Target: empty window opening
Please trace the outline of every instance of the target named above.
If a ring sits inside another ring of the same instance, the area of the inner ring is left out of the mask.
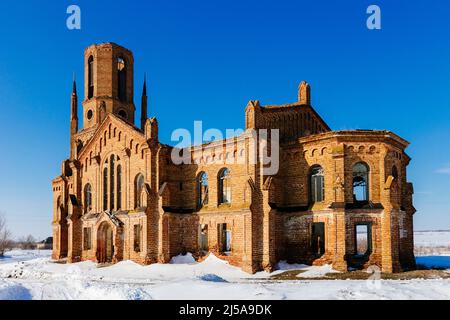
[[[371,225],[367,223],[363,224],[359,224],[355,225],[355,247],[356,255],[362,256],[370,253],[372,244],[371,243]]]
[[[121,184],[122,186],[122,180],[121,182],[122,177],[122,173],[121,166],[120,163],[117,167],[117,210],[120,210],[121,208],[122,189]]]
[[[203,206],[208,204],[209,196],[208,191],[209,193],[208,184],[208,174],[205,172],[203,172],[199,174],[197,182],[198,198],[197,204],[199,208],[203,207]]]
[[[320,166],[315,166],[311,168],[310,179],[310,193],[311,201],[312,203],[325,201],[324,200],[324,172],[322,167]]]
[[[208,241],[208,225],[204,224],[200,224],[202,225],[199,225],[199,245],[200,251],[207,251],[209,250]]]
[[[94,60],[93,56],[90,56],[88,60],[88,99],[90,99],[93,97],[94,93]],[[90,119],[89,116],[88,119]]]
[[[106,166],[103,171],[103,210],[107,211],[106,210],[108,209],[108,169]]]
[[[142,174],[138,174],[137,178],[136,176],[135,189],[135,207],[138,208],[142,206],[143,205],[141,202],[141,195],[144,185],[144,177]]]
[[[354,202],[357,201],[369,201],[368,175],[369,171],[368,166],[364,163],[358,163],[353,166],[353,198]]]
[[[84,193],[85,201],[85,211],[86,213],[91,211],[92,207],[92,192],[91,185],[88,183],[85,187],[85,195]]]
[[[118,97],[120,101],[126,101],[126,64],[124,59],[122,58],[118,58],[117,61],[118,79]]]
[[[394,165],[392,168],[392,175],[395,180],[399,179],[398,178],[398,171],[396,166]]]
[[[113,210],[115,205],[115,163],[115,159],[114,155],[111,155],[110,160],[110,209]]]
[[[90,250],[92,246],[91,232],[91,228],[83,228],[83,249],[86,250]]]
[[[142,229],[140,224],[136,224],[135,226],[134,224],[134,251],[136,252],[140,252],[141,250],[141,233]]]
[[[218,246],[220,250],[221,253],[228,255],[230,254],[232,250],[231,243],[231,230],[227,230],[227,224],[225,223],[221,223],[223,224],[218,224],[218,237],[219,241]]]
[[[219,200],[219,204],[230,204],[231,202],[231,189],[230,176],[230,172],[228,168],[224,168],[219,172],[218,181]]]

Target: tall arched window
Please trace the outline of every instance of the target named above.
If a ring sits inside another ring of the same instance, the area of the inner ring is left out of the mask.
[[[324,201],[324,172],[322,167],[318,165],[311,167],[310,178],[310,196],[311,202],[319,202]]]
[[[106,165],[103,170],[103,210],[105,210],[105,212],[108,208],[108,169]]]
[[[108,157],[105,162],[102,176],[103,178],[103,210],[117,210],[121,209],[122,183],[122,174],[120,162],[120,158],[113,154]]]
[[[88,182],[85,187],[84,191],[85,209],[86,214],[92,210],[92,189],[90,184]]]
[[[398,171],[396,166],[394,165],[392,168],[392,175],[395,180],[399,179],[398,178]]]
[[[205,172],[201,172],[198,176],[197,182],[198,198],[197,204],[199,208],[203,207],[203,206],[208,204],[209,199],[208,180],[208,174]]]
[[[218,193],[219,191],[218,198],[218,203],[221,204],[227,204],[231,203],[231,187],[229,179],[230,177],[230,172],[228,168],[224,168],[219,172],[218,179]]]
[[[360,162],[353,165],[353,201],[369,201],[369,168],[366,163]]]
[[[122,177],[121,166],[122,165],[118,164],[117,169],[117,210],[120,210],[121,208],[121,200],[122,196],[121,191],[121,181]]]
[[[94,60],[93,56],[90,56],[88,60],[88,99],[90,99],[93,97],[94,93]]]
[[[110,160],[110,209],[112,210],[114,209],[115,199],[115,156],[113,155],[111,155]]]
[[[136,203],[135,207],[138,208],[142,206],[141,199],[141,194],[144,184],[144,177],[142,174],[138,174],[136,177],[135,182],[135,203]]]
[[[121,57],[120,56],[117,60],[118,81],[118,97],[120,101],[126,101],[126,65],[125,60]]]
[[[58,219],[62,219],[61,210],[61,196],[58,196],[56,204],[56,218]]]

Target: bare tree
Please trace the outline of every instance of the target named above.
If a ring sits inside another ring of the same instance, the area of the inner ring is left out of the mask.
[[[28,236],[20,238],[18,241],[19,244],[21,249],[26,250],[32,250],[36,249],[36,240],[32,235],[28,235]]]
[[[0,216],[0,257],[2,257],[7,250],[11,249],[13,243],[11,239],[11,234],[9,230],[7,229],[6,222],[5,218],[1,215]]]

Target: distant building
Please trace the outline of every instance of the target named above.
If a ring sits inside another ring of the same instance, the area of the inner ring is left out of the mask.
[[[44,250],[50,250],[52,249],[53,241],[53,237],[49,237],[44,240],[37,243],[36,244],[36,249]]]
[[[412,184],[407,181],[407,167],[411,158],[404,152],[409,143],[394,133],[383,130],[354,130],[332,131],[311,105],[310,86],[305,81],[300,84],[297,101],[291,104],[262,106],[258,101],[250,101],[245,110],[246,131],[237,137],[196,146],[191,151],[192,164],[175,165],[171,158],[172,147],[159,142],[157,119],[147,117],[147,97],[145,81],[142,92],[140,124],[135,126],[133,55],[130,51],[111,42],[88,47],[85,51],[85,65],[83,111],[83,127],[78,129],[78,97],[74,81],[71,102],[70,135],[70,158],[62,162],[61,173],[52,183],[54,199],[53,228],[53,259],[68,258],[69,262],[92,260],[99,262],[115,262],[128,259],[144,264],[170,261],[171,257],[189,251],[199,255],[212,252],[249,272],[272,269],[278,260],[314,264],[332,263],[335,269],[342,270],[378,265],[384,273],[414,268]],[[251,129],[280,129],[280,167],[278,173],[267,176],[262,163],[249,163]],[[342,88],[343,101],[336,101],[336,112],[345,112],[345,97],[352,93]],[[370,117],[370,112],[365,112],[362,105],[360,113],[348,117]],[[176,110],[185,105],[173,105],[171,111],[176,118]]]

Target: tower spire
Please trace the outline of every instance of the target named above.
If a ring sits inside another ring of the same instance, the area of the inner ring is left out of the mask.
[[[73,158],[76,153],[76,145],[75,136],[78,131],[78,113],[77,106],[78,102],[77,97],[76,86],[75,73],[73,76],[72,92],[71,97],[71,105],[70,126],[70,158],[73,159]]]
[[[142,94],[143,96],[147,96],[146,81],[146,73],[144,73],[144,79],[143,90]]]
[[[74,71],[73,76],[73,82],[72,91],[72,95],[77,95],[76,84],[76,76]]]
[[[144,79],[142,95],[141,100],[141,130],[145,130],[145,123],[147,119],[147,94],[146,79],[146,75],[144,72]]]
[[[76,84],[75,75],[74,73],[73,80],[72,88],[71,103],[71,119],[78,119],[77,110],[77,95]]]

